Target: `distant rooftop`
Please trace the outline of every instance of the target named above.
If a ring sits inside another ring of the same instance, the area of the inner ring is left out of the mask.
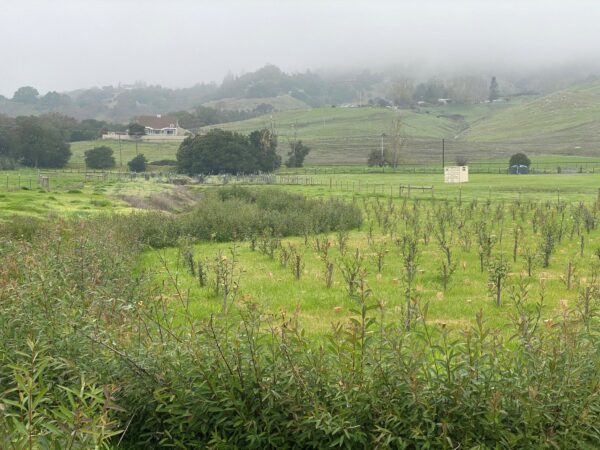
[[[157,115],[150,115],[140,116],[136,119],[139,124],[145,127],[156,129],[160,129],[176,127],[178,126],[178,122],[177,117],[173,116],[164,116],[159,114]]]

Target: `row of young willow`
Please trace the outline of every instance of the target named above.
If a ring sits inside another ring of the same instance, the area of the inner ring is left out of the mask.
[[[400,449],[435,448],[594,448],[600,445],[600,376],[598,285],[589,279],[587,301],[561,307],[553,317],[543,320],[524,286],[503,294],[512,320],[503,331],[489,327],[485,316],[479,313],[468,328],[459,331],[427,321],[427,303],[412,301],[410,273],[419,266],[420,246],[434,239],[450,270],[455,263],[453,253],[457,246],[481,253],[481,269],[493,273],[495,261],[513,262],[513,255],[500,252],[502,239],[516,243],[518,258],[525,258],[525,243],[532,246],[535,267],[550,264],[556,243],[564,239],[581,245],[583,235],[595,236],[597,209],[586,205],[517,204],[383,203],[353,204],[367,215],[365,237],[375,245],[384,237],[395,243],[404,262],[403,288],[413,313],[409,325],[386,319],[392,312],[374,298],[359,275],[348,293],[357,301],[352,320],[335,328],[324,340],[307,338],[297,315],[272,315],[251,301],[240,299],[233,309],[205,320],[198,320],[189,309],[187,293],[176,284],[156,289],[135,266],[139,255],[149,245],[147,221],[157,221],[153,214],[39,222],[19,219],[0,225],[0,448],[396,448]],[[266,219],[255,211],[259,224],[233,222],[235,237],[260,246]],[[344,231],[339,225],[324,225],[317,219],[293,234],[305,234],[307,242],[316,242],[315,225],[330,231]],[[282,211],[286,206],[271,204],[267,210]],[[243,203],[258,204],[254,196]],[[357,253],[346,249],[348,259]],[[596,252],[579,246],[580,252]]]

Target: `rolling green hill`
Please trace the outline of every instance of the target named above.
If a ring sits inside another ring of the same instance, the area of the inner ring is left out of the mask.
[[[296,137],[310,146],[312,150],[307,160],[307,164],[341,164],[364,163],[370,150],[381,148],[381,134],[385,132],[384,146],[391,146],[390,134],[395,119],[401,119],[404,141],[402,156],[403,162],[426,162],[440,159],[441,140],[445,139],[446,156],[449,161],[460,155],[472,161],[503,158],[520,150],[532,155],[598,156],[600,136],[600,80],[581,84],[544,96],[519,96],[502,103],[430,107],[411,110],[396,110],[389,108],[324,108],[279,112],[239,122],[217,125],[217,127],[246,133],[261,127],[272,128],[279,134],[281,151],[286,152],[288,142]]]
[[[511,107],[471,124],[469,131],[465,135],[466,140],[481,141],[527,139],[537,139],[544,140],[550,137],[570,137],[576,140],[584,138],[586,134],[598,134],[600,118],[600,82],[596,81],[577,85],[568,89],[560,91]]]
[[[288,142],[295,138],[300,139],[312,148],[306,163],[319,164],[364,163],[370,150],[380,148],[382,133],[386,134],[383,145],[389,145],[394,120],[399,119],[402,124],[402,135],[416,140],[439,142],[442,138],[454,136],[460,133],[464,126],[464,121],[429,113],[404,110],[400,111],[386,108],[366,108],[321,108],[296,111],[287,111],[259,117],[243,121],[206,127],[204,131],[215,127],[247,133],[258,128],[273,128],[279,137],[280,145],[284,152]]]
[[[293,97],[290,95],[281,95],[276,97],[256,98],[235,98],[215,100],[204,103],[204,106],[225,110],[250,111],[254,110],[258,105],[267,104],[272,106],[274,110],[279,111],[305,109],[309,107],[306,103]]]

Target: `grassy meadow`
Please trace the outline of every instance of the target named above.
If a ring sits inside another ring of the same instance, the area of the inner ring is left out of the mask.
[[[85,151],[98,146],[107,146],[113,149],[113,154],[118,170],[122,159],[122,164],[123,170],[127,171],[127,162],[134,158],[138,152],[144,155],[148,162],[158,161],[168,159],[174,160],[179,146],[179,142],[138,142],[128,141],[106,140],[98,140],[94,141],[81,141],[71,143],[71,148],[72,154],[67,168],[81,169],[85,167]]]

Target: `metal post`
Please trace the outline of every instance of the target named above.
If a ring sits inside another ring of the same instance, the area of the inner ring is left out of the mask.
[[[445,165],[445,139],[442,139],[442,169],[444,169]]]
[[[382,133],[381,136],[381,165],[383,168],[384,164],[384,146],[383,141],[385,134],[386,133]]]
[[[119,151],[120,155],[120,165],[121,171],[123,166],[122,161],[122,148],[120,134],[118,134]]]

